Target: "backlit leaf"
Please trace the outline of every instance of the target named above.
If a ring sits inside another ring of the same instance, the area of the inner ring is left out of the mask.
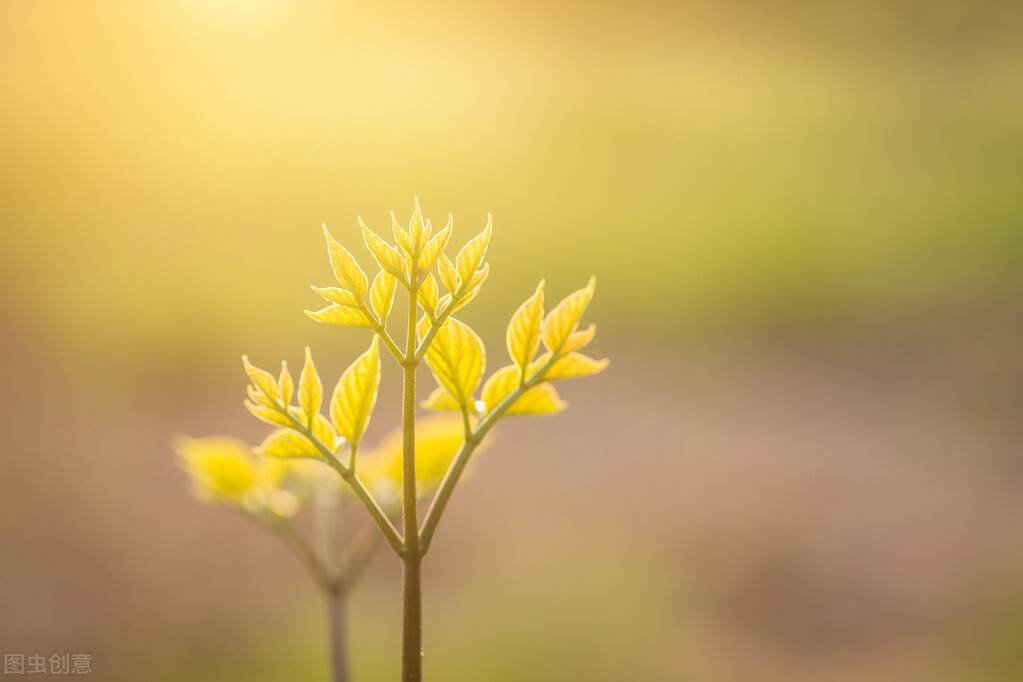
[[[175,440],[174,448],[181,460],[183,467],[192,479],[195,494],[203,499],[239,504],[256,484],[255,462],[248,445],[236,439],[218,436],[198,439],[180,437]]]
[[[382,322],[386,321],[392,306],[396,284],[396,278],[388,272],[382,270],[378,272],[373,281],[370,292],[371,305],[375,313]]]
[[[580,377],[596,374],[604,370],[610,364],[608,359],[597,360],[577,352],[573,352],[558,358],[544,374],[544,380],[550,380]]]
[[[333,426],[328,419],[321,414],[318,413],[314,415],[311,429],[314,437],[320,441],[325,447],[333,452],[337,449],[339,438]],[[300,411],[293,407],[289,410],[293,416],[301,422],[304,416]]]
[[[448,471],[464,440],[464,432],[461,419],[457,417],[435,415],[417,419],[416,427],[416,468],[417,492],[421,497],[430,494],[441,482]],[[403,437],[400,429],[389,433],[377,447],[360,457],[359,476],[386,510],[393,511],[400,508],[403,474]],[[474,457],[487,448],[490,438],[476,446]]]
[[[387,243],[366,226],[360,216],[358,220],[367,247],[381,268],[395,277],[402,280],[406,280],[406,263],[400,252],[394,247]]]
[[[437,386],[431,393],[426,400],[421,403],[424,408],[440,411],[457,411],[461,408],[458,403],[445,388],[441,386]]]
[[[332,305],[317,311],[304,311],[307,316],[316,321],[327,324],[357,326],[373,328],[373,324],[361,310],[346,306]]]
[[[244,368],[250,380],[255,387],[272,401],[277,401],[278,395],[276,381],[272,374],[251,364],[246,355],[242,355],[242,359]]]
[[[421,308],[432,317],[437,309],[439,292],[436,280],[432,273],[429,273],[420,286],[417,293],[417,300]]]
[[[412,256],[418,256],[422,250],[430,236],[429,222],[424,219],[418,197],[414,197],[414,209],[411,217],[409,223],[408,231],[412,245]]]
[[[447,255],[441,252],[438,259],[438,270],[441,281],[449,292],[455,292],[458,287],[458,275],[455,266],[447,256]]]
[[[355,308],[360,308],[360,300],[348,290],[337,287],[324,287],[310,286],[313,291],[330,303]]]
[[[420,272],[427,272],[432,268],[438,257],[448,243],[452,231],[453,217],[449,213],[447,225],[429,240],[418,257],[418,268]]]
[[[331,451],[335,451],[339,444],[340,439],[335,429],[329,420],[321,414],[316,414],[313,421],[312,430],[313,435]]]
[[[391,219],[392,231],[396,242],[403,251],[411,258],[413,253],[413,246],[410,235],[400,224],[392,211],[390,215]]]
[[[278,380],[278,388],[282,404],[286,406],[290,404],[292,398],[294,393],[294,381],[285,361],[282,361],[281,371]]]
[[[257,404],[247,399],[244,403],[247,410],[257,418],[266,423],[277,426],[291,426],[291,423],[287,416],[277,409],[263,405]]]
[[[487,223],[482,232],[470,240],[459,252],[456,258],[457,271],[461,282],[469,282],[482,263],[488,248],[492,233],[492,216],[488,214]]]
[[[262,456],[277,458],[293,458],[310,457],[317,458],[322,454],[311,441],[300,433],[291,429],[280,429],[270,434],[256,449],[256,453]]]
[[[380,375],[378,337],[374,335],[369,349],[364,353],[343,373],[334,390],[330,406],[331,419],[339,434],[353,445],[358,443],[368,424],[377,397]]]
[[[324,223],[323,230],[327,243],[330,262],[336,278],[343,288],[355,294],[361,298],[365,297],[368,287],[368,281],[367,277],[350,252],[336,240],[332,236]]]
[[[319,412],[322,403],[323,393],[323,387],[312,358],[310,349],[306,347],[304,365],[300,375],[298,391],[299,407],[303,416],[302,422],[308,427],[314,418]]]
[[[552,385],[544,383],[530,388],[517,399],[504,414],[510,415],[523,414],[552,414],[562,411],[566,406]],[[506,398],[521,386],[520,368],[515,365],[509,365],[499,369],[488,379],[483,388],[482,399],[488,413],[492,411]]]
[[[562,354],[573,352],[581,349],[590,343],[594,337],[596,332],[596,324],[591,324],[586,329],[573,332],[566,341],[562,349]]]
[[[521,305],[513,315],[506,332],[506,342],[510,358],[519,367],[524,371],[527,367],[539,348],[544,309],[544,281],[540,280],[534,294]]]
[[[460,405],[471,405],[472,397],[480,381],[485,365],[485,350],[482,342],[475,332],[464,323],[454,318],[448,318],[440,328],[426,352],[425,359],[439,385],[443,386]],[[420,337],[428,330],[428,325],[420,325]]]
[[[258,405],[274,409],[277,409],[277,406],[272,398],[267,396],[251,384],[246,387],[247,395],[252,402]]]
[[[472,277],[466,287],[467,290],[477,293],[480,288],[489,275],[490,269],[489,263],[485,263]]]
[[[593,296],[595,285],[595,278],[591,277],[586,287],[567,296],[549,313],[544,323],[543,334],[543,342],[547,349],[555,353],[561,353],[570,335],[577,330],[581,318]]]

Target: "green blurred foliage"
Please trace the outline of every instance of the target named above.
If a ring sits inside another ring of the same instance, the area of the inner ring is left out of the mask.
[[[315,300],[304,284],[330,280],[318,226],[324,220],[362,256],[354,215],[385,230],[389,208],[407,216],[413,194],[421,195],[428,215],[455,214],[456,245],[478,231],[488,210],[496,215],[492,281],[474,315],[489,322],[505,315],[546,274],[553,296],[576,288],[591,271],[600,276],[600,316],[617,327],[654,338],[678,332],[800,319],[857,322],[916,310],[1018,301],[1023,238],[1019,167],[1023,157],[1023,56],[1012,31],[1020,14],[1000,5],[911,3],[805,7],[794,2],[775,13],[741,4],[548,9],[447,6],[418,11],[197,0],[165,5],[30,3],[6,4],[3,58],[14,67],[2,71],[4,269],[10,306],[87,360],[147,363],[158,357],[215,364],[240,348],[278,353],[329,337],[300,316]]]

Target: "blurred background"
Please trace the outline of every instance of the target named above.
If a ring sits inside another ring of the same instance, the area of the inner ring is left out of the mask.
[[[331,281],[319,226],[322,221],[366,263],[354,216],[386,233],[391,208],[406,220],[415,194],[435,223],[454,213],[456,248],[495,216],[491,279],[464,316],[491,347],[491,369],[502,363],[505,321],[543,276],[554,300],[597,276],[595,356],[613,358],[608,372],[562,389],[572,408],[558,418],[508,421],[453,502],[426,566],[426,668],[428,680],[569,680],[1017,680],[1023,677],[1023,15],[1019,3],[953,0],[828,2],[436,3],[417,5],[259,0],[88,1],[10,0],[0,5],[0,367],[8,393],[0,414],[0,652],[89,652],[97,680],[326,680],[325,615],[314,587],[279,543],[231,513],[195,503],[168,444],[175,434],[233,433],[257,442],[266,430],[243,410],[242,352],[264,367],[299,360],[309,344],[329,385],[367,340],[364,331],[315,325],[300,312],[319,303],[306,285]],[[381,551],[350,606],[358,680],[397,678],[400,567]],[[397,426],[398,373],[389,365],[370,440]]]

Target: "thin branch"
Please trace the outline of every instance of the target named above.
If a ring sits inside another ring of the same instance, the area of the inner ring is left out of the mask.
[[[466,428],[464,441],[447,472],[429,508],[420,532],[421,550],[424,555],[428,551],[438,524],[444,512],[456,485],[473,453],[491,428],[524,393],[538,383],[558,356],[553,353],[551,359],[538,371],[507,396],[479,422],[475,430],[469,429],[467,408],[463,407],[463,418]]]
[[[342,477],[362,503],[398,556],[403,557],[405,553],[405,542],[386,514],[375,499],[356,474],[342,465],[334,456],[330,454],[327,458],[327,463]]]
[[[371,530],[368,526],[362,528],[353,540],[345,554],[340,577],[342,589],[348,591],[352,589],[358,581],[365,567],[368,563],[380,541],[381,535],[376,532],[365,532]]]
[[[415,351],[413,358],[417,363],[423,357],[436,335],[447,319],[453,313],[457,299],[453,294],[451,300],[439,316],[430,315],[432,322],[430,327],[426,334],[419,344]],[[463,295],[460,291],[459,298]]]
[[[286,415],[293,425],[293,428],[303,434],[318,449],[329,466],[331,466],[352,489],[392,547],[399,556],[403,556],[405,551],[404,541],[390,520],[377,501],[358,478],[353,471],[341,463],[330,449],[325,446],[313,433],[311,429],[303,424],[286,410],[281,409],[282,414]]]
[[[367,306],[363,300],[359,299],[359,304],[363,313],[370,322],[375,332],[381,339],[388,350],[399,364],[404,364],[406,361],[406,355],[398,348],[397,344],[386,329],[385,322],[377,317],[373,311]]]
[[[288,520],[263,520],[246,514],[249,518],[253,518],[258,523],[274,532],[293,552],[303,564],[313,579],[320,588],[328,593],[335,589],[336,584],[310,543]]]

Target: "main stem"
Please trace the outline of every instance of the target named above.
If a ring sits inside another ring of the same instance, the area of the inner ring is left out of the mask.
[[[402,677],[402,682],[422,682],[422,630],[421,571],[422,557],[418,527],[415,448],[416,371],[418,362],[415,358],[416,344],[416,304],[417,290],[411,289],[409,299],[408,327],[405,360],[403,367],[403,515],[405,551],[404,555],[403,596]]]

